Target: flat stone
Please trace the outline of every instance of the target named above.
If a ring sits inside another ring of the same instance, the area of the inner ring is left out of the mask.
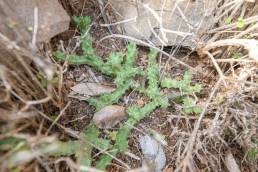
[[[123,120],[127,118],[127,115],[125,111],[125,107],[116,105],[110,105],[112,106],[107,106],[102,109],[94,114],[93,119],[93,121],[99,128],[108,129],[113,127]]]
[[[37,42],[45,41],[49,41],[51,38],[60,33],[63,32],[69,28],[70,20],[70,18],[59,2],[56,0],[10,0],[6,1],[11,8],[15,15],[17,16],[18,20],[17,22],[24,25],[31,33],[32,35],[32,31],[34,27],[34,10],[36,6],[38,9],[38,25]]]
[[[81,82],[83,83],[80,83],[72,87],[71,90],[78,94],[82,95],[95,96],[100,95],[106,93],[110,93],[116,90],[114,89],[116,88],[108,86],[100,84],[101,83],[86,82],[88,83]]]
[[[213,14],[216,8],[216,1],[212,0],[179,0],[141,0],[141,2],[137,0],[108,0],[116,11],[120,19],[124,21],[122,25],[126,35],[129,36],[152,43],[157,46],[162,46],[160,45],[168,46],[173,45],[171,46],[181,45],[185,47],[194,48],[198,41],[205,41],[206,32],[213,26],[215,18]]]
[[[155,170],[155,172],[162,172],[164,167],[165,167],[166,163],[166,157],[163,149],[161,145],[154,139],[147,135],[143,136],[140,136],[139,141],[142,152],[144,156],[148,162],[146,163],[152,165]]]

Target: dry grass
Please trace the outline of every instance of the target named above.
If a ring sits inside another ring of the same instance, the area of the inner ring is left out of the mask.
[[[183,116],[178,112],[168,115],[167,120],[172,120],[169,139],[175,141],[173,145],[168,145],[169,157],[173,161],[166,163],[176,171],[226,171],[227,167],[225,160],[230,154],[231,160],[236,162],[240,171],[258,171],[257,159],[248,160],[247,154],[251,147],[257,149],[258,129],[258,45],[257,39],[258,35],[258,2],[253,3],[243,0],[217,0],[218,6],[215,22],[217,26],[210,30],[206,35],[209,39],[205,42],[200,42],[196,48],[199,56],[199,62],[212,67],[207,72],[189,65],[187,59],[183,61],[174,56],[175,52],[169,53],[147,42],[119,34],[111,34],[107,37],[103,37],[100,41],[116,37],[136,41],[160,51],[162,59],[166,59],[161,72],[166,74],[172,63],[181,64],[182,68],[192,70],[198,78],[205,79],[209,81],[205,89],[207,93],[201,100],[204,105],[203,112],[198,116]],[[70,104],[66,102],[63,93],[63,75],[68,70],[66,64],[62,66],[56,63],[48,51],[35,51],[35,46],[31,41],[33,36],[22,28],[5,26],[15,19],[4,2],[0,2],[0,18],[6,20],[0,20],[0,125],[0,141],[8,137],[13,136],[26,139],[32,148],[41,143],[55,141],[55,136],[61,132],[65,133],[65,138],[71,137],[79,138],[78,133],[61,125],[58,120]],[[78,166],[71,158],[65,157],[55,159],[43,156],[40,151],[37,156],[28,157],[22,161],[19,168],[25,171],[43,170],[50,171],[56,166],[56,170],[65,171],[59,163],[65,162],[72,171],[79,170],[98,171],[93,168]],[[83,11],[86,1],[66,1],[61,1],[72,14],[82,14],[77,7],[79,3]],[[1,162],[12,154],[12,150],[2,152]],[[58,110],[59,114],[55,121],[50,118],[52,112]],[[238,27],[239,18],[243,19],[244,24],[243,28]],[[48,81],[48,85],[42,85],[42,79],[39,74]],[[55,125],[59,127],[56,133],[49,130]],[[233,20],[230,24],[226,24],[224,20],[229,17]],[[145,166],[133,171],[148,171]],[[1,172],[6,169],[6,164],[2,162]],[[113,24],[104,24],[105,27],[113,27]],[[58,83],[50,82],[57,77]],[[92,1],[88,3],[96,4],[98,9],[99,4]],[[128,166],[132,166],[129,161],[124,163]],[[145,132],[138,128],[140,132]]]
[[[0,140],[3,140],[9,137],[15,137],[27,140],[31,148],[41,142],[53,138],[43,134],[47,127],[45,119],[52,121],[45,113],[52,113],[53,110],[63,108],[62,81],[60,75],[62,75],[59,65],[54,63],[48,53],[38,50],[35,41],[36,37],[23,26],[17,23],[17,19],[8,5],[5,1],[1,1],[0,4],[0,53],[0,114]],[[10,156],[12,152],[1,150],[1,160],[2,164],[0,171],[5,171],[6,164],[4,160]],[[59,83],[55,84],[52,82],[58,75]],[[22,161],[26,162],[26,155]],[[27,156],[27,161],[31,159]],[[28,168],[24,166],[25,171]],[[43,84],[44,82],[48,84]]]

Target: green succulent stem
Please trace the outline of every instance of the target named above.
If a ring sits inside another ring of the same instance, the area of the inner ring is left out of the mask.
[[[118,103],[118,102],[128,90],[133,89],[148,97],[149,100],[143,107],[133,106],[128,107],[127,112],[129,116],[127,120],[121,125],[114,139],[115,143],[111,146],[109,142],[110,141],[99,138],[100,131],[93,123],[86,127],[83,139],[90,141],[91,144],[83,142],[76,142],[77,147],[75,151],[77,156],[78,163],[88,166],[92,164],[92,159],[91,155],[94,144],[101,149],[107,150],[108,154],[102,154],[96,163],[96,167],[99,169],[105,170],[106,168],[118,154],[122,154],[128,151],[128,139],[131,131],[138,122],[152,113],[156,108],[160,107],[164,108],[168,106],[168,99],[163,94],[160,89],[163,88],[169,88],[178,89],[183,93],[180,99],[186,113],[197,113],[201,110],[196,105],[192,95],[201,91],[201,86],[197,84],[193,85],[191,82],[192,77],[190,72],[186,72],[182,80],[177,80],[166,77],[162,79],[161,84],[159,81],[159,67],[157,61],[158,52],[151,48],[148,57],[148,67],[145,71],[136,66],[137,52],[137,45],[133,43],[128,44],[125,54],[122,52],[111,53],[105,62],[101,57],[96,55],[89,32],[91,21],[88,17],[74,17],[74,20],[80,31],[81,36],[80,36],[82,55],[68,54],[61,52],[56,52],[55,54],[56,58],[62,61],[66,61],[72,65],[78,65],[85,64],[90,66],[106,75],[113,77],[117,88],[114,92],[101,95],[98,97],[94,97],[87,100],[89,104],[95,107],[97,112],[106,106]],[[148,83],[147,87],[138,85],[136,77],[144,77],[147,76]]]

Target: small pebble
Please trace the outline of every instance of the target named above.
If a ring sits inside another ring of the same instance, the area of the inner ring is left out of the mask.
[[[142,150],[142,152],[144,156],[148,161],[148,164],[153,164],[155,169],[155,172],[162,172],[166,164],[166,157],[163,149],[161,145],[154,139],[147,135],[145,136],[140,136],[139,140],[140,146]]]
[[[112,106],[107,106],[102,109],[94,114],[93,118],[93,122],[100,128],[107,129],[112,128],[123,120],[127,118],[127,115],[125,111],[125,107],[116,105],[110,105]]]

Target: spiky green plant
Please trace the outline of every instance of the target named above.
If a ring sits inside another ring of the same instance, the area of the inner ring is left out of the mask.
[[[127,112],[129,116],[128,120],[121,126],[116,137],[116,142],[113,146],[110,151],[113,156],[115,156],[119,153],[124,153],[129,150],[128,149],[128,138],[131,131],[138,122],[142,119],[146,117],[158,107],[163,106],[161,107],[166,107],[168,103],[161,93],[158,86],[159,70],[156,61],[157,52],[155,50],[151,50],[149,54],[149,63],[147,71],[148,85],[147,91],[146,92],[151,101],[144,106],[145,107],[141,107],[133,106],[128,108]],[[101,156],[99,161],[97,162],[96,167],[100,169],[105,169],[111,162],[113,158],[110,156],[105,154]]]
[[[149,100],[144,107],[140,107],[134,106],[128,107],[127,113],[129,114],[128,120],[122,124],[117,132],[116,137],[113,137],[115,142],[113,145],[109,145],[109,141],[99,138],[99,132],[94,124],[90,124],[86,129],[85,137],[89,142],[85,144],[86,148],[78,155],[78,160],[77,161],[84,165],[91,165],[92,160],[91,157],[91,153],[94,143],[100,149],[108,150],[109,154],[103,154],[96,163],[96,167],[100,169],[105,169],[117,155],[128,151],[128,138],[132,129],[141,120],[146,117],[158,107],[166,107],[168,104],[168,100],[162,93],[159,86],[159,67],[156,61],[157,53],[158,52],[151,48],[148,58],[148,67],[146,72],[135,66],[136,62],[137,52],[136,45],[132,43],[129,44],[124,58],[122,52],[111,53],[105,62],[101,57],[96,55],[94,50],[89,32],[90,20],[88,17],[75,17],[74,19],[78,26],[81,33],[81,46],[83,51],[82,55],[69,54],[67,55],[62,52],[57,52],[56,55],[57,59],[62,60],[67,60],[69,64],[87,64],[106,75],[113,77],[117,88],[114,92],[101,95],[101,96],[89,99],[88,102],[95,107],[97,111],[103,108],[103,107],[117,103],[122,96],[126,93],[126,91],[134,87],[139,92],[147,96]],[[186,72],[184,76],[183,80],[179,81],[168,78],[163,79],[161,83],[162,87],[179,89],[185,93],[182,102],[186,112],[188,113],[193,112],[198,112],[194,102],[190,95],[200,91],[201,87],[198,85],[191,85],[191,76],[190,72]],[[146,76],[148,80],[148,84],[147,88],[140,86],[135,79],[136,76]]]
[[[202,90],[202,86],[198,84],[192,84],[192,76],[190,72],[188,71],[186,71],[184,75],[182,80],[177,80],[166,77],[161,81],[161,86],[164,88],[171,88],[178,89],[181,93],[183,95],[178,98],[179,97],[172,97],[172,99],[176,99],[182,102],[183,104],[183,108],[185,113],[187,114],[191,113],[195,113],[197,114],[201,112],[202,110],[203,109],[196,105],[196,101],[193,99],[191,95],[198,93]]]

